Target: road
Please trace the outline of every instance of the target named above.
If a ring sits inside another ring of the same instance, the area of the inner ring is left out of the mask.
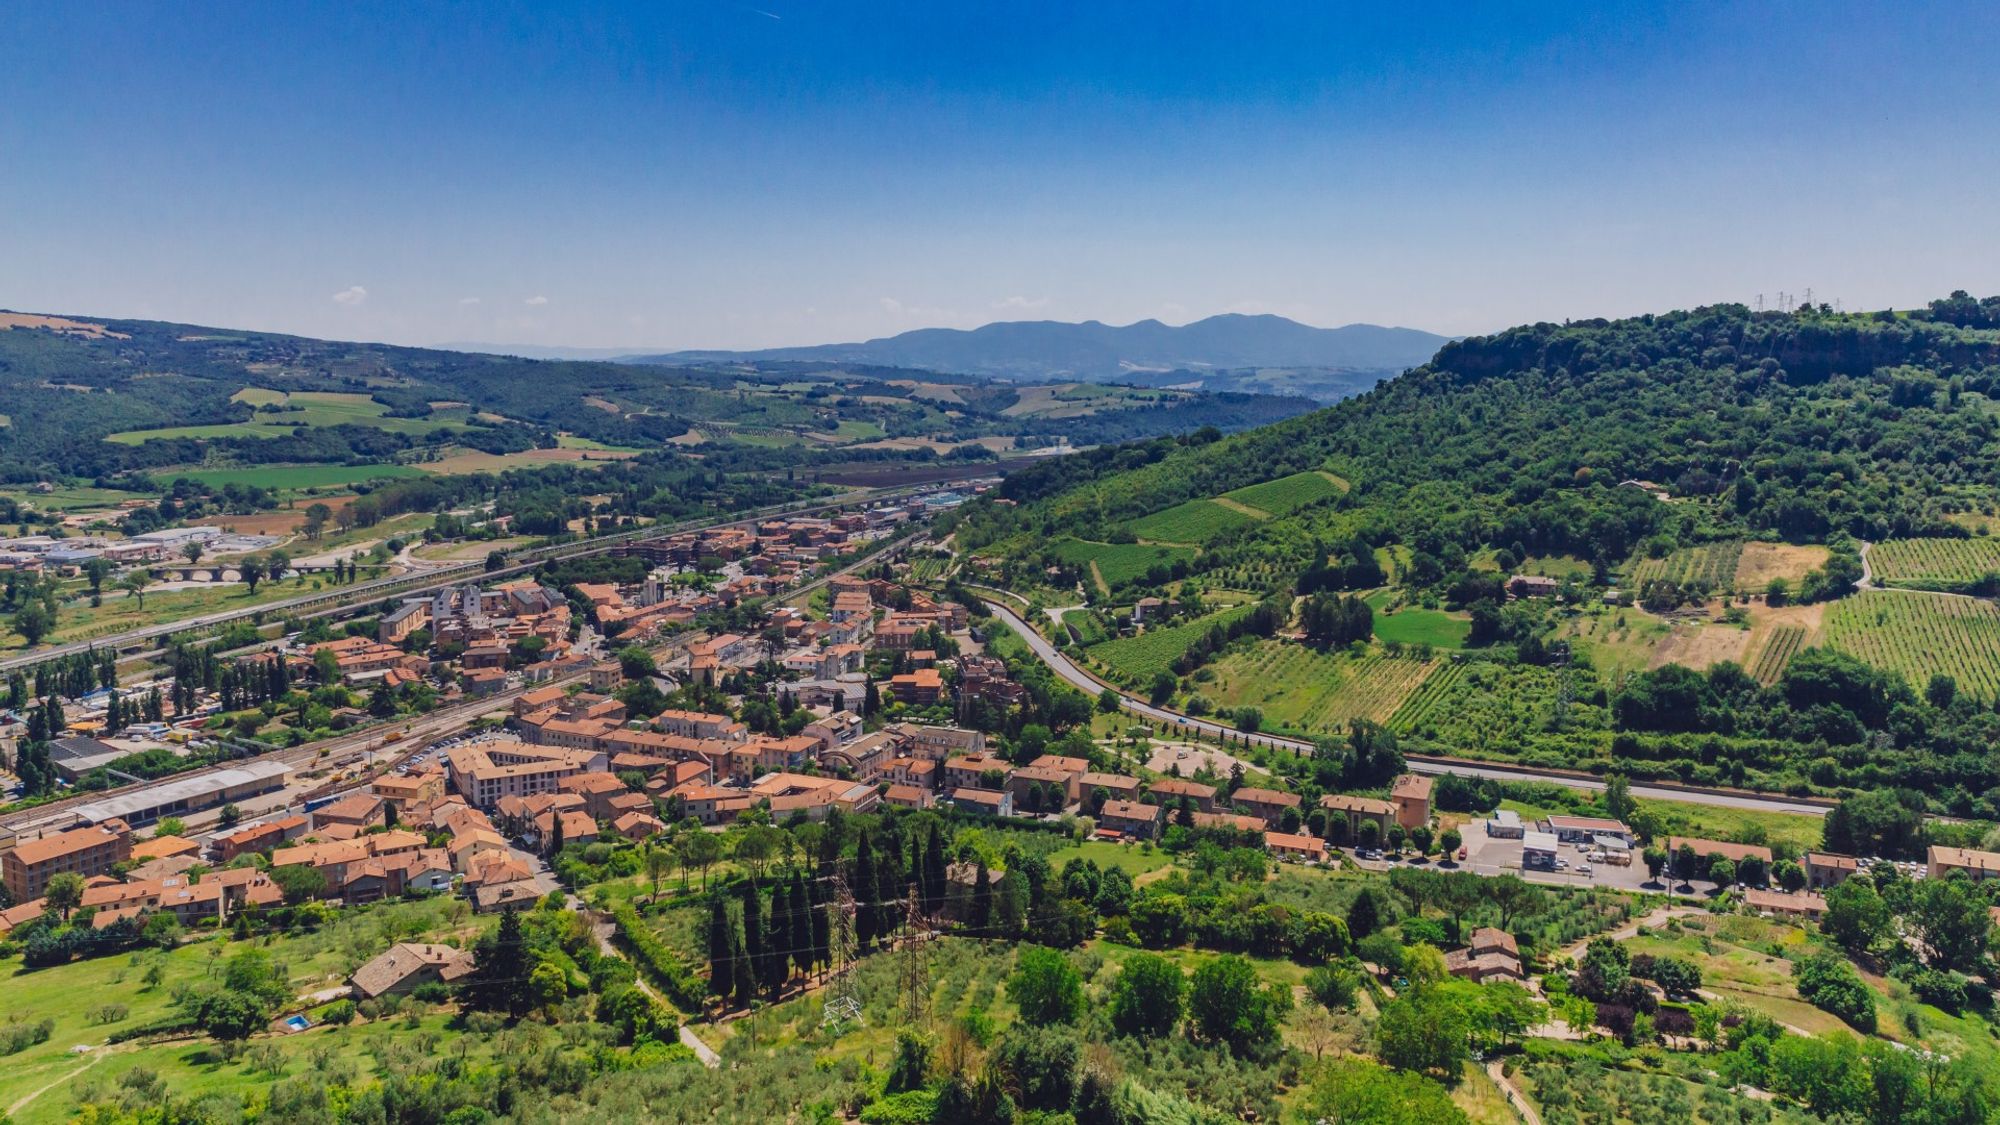
[[[1411,772],[1436,775],[1443,774],[1508,781],[1541,781],[1589,791],[1603,790],[1605,783],[1599,779],[1531,768],[1424,755],[1406,755]],[[1636,797],[1764,811],[1824,816],[1826,807],[1779,796],[1708,791],[1667,785],[1632,782],[1629,790]],[[1033,652],[1063,680],[1094,697],[1109,686],[1069,660],[1013,611],[995,601],[985,601],[988,610],[1024,640]],[[1217,736],[1242,737],[1235,728],[1152,705],[1117,688],[1125,710],[1146,718]],[[1314,748],[1310,742],[1259,733],[1250,737],[1252,743],[1309,754]]]
[[[485,572],[483,561],[441,566],[424,572],[371,580],[350,586],[57,645],[0,660],[0,672],[27,667],[72,653],[107,649],[122,653],[131,646],[191,629],[202,629],[256,616],[280,617],[293,610],[317,609],[313,616],[356,610],[392,594],[425,592],[465,580],[485,581],[513,576],[531,570],[544,562],[599,553],[629,541],[663,537],[684,532],[752,524],[779,515],[796,515],[882,501],[929,490],[939,486],[923,484],[891,488],[854,490],[829,499],[772,506],[711,520],[691,520],[636,529],[509,554],[509,566],[497,572]]]

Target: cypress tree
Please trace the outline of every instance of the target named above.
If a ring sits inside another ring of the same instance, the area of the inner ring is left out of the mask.
[[[874,896],[879,885],[879,877],[874,849],[867,834],[862,833],[857,848],[853,886],[858,905],[855,922],[857,944],[863,951],[871,948],[878,934],[877,921],[879,916],[867,901]]]
[[[831,937],[832,923],[829,913],[826,885],[818,880],[807,883],[810,905],[810,920],[813,963],[824,968],[831,965]]]
[[[711,909],[708,930],[708,944],[710,963],[709,989],[711,993],[726,1000],[734,989],[732,952],[732,921],[725,896],[719,894],[711,897]]]
[[[803,873],[795,870],[792,874],[788,896],[790,923],[788,941],[789,955],[796,970],[801,975],[809,974],[814,961],[816,945],[813,917],[814,911]]]
[[[989,870],[983,862],[975,859],[978,867],[972,895],[969,923],[975,933],[983,935],[991,932],[993,920],[993,889]]]
[[[766,933],[757,959],[760,981],[773,1000],[780,994],[787,975],[788,959],[787,947],[790,935],[790,898],[785,886],[774,887],[771,909],[766,919]]]
[[[748,961],[739,965],[738,972],[755,983],[763,976],[762,969],[766,958],[767,932],[761,893],[753,881],[745,881],[742,902],[742,932]]]
[[[738,1006],[747,1008],[754,1002],[757,983],[754,958],[749,946],[747,919],[740,919],[731,927],[731,954],[735,1000]]]

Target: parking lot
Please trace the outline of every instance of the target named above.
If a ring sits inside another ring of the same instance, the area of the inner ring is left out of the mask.
[[[1629,865],[1587,861],[1586,855],[1594,850],[1588,845],[1561,844],[1557,853],[1559,860],[1566,865],[1554,871],[1524,870],[1522,864],[1523,840],[1488,837],[1485,820],[1473,820],[1460,828],[1467,856],[1461,868],[1486,876],[1508,873],[1519,875],[1528,881],[1550,885],[1595,886],[1634,892],[1661,889],[1645,886],[1650,877],[1636,849]]]

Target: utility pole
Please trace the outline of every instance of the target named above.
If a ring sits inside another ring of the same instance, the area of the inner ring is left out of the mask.
[[[904,997],[904,1018],[909,1027],[916,1029],[925,1026],[929,1004],[929,978],[927,961],[929,954],[929,933],[923,924],[921,910],[916,891],[912,886],[907,897],[903,939],[902,962],[900,967],[901,987]]]
[[[833,899],[825,908],[829,914],[830,968],[821,1026],[838,1034],[843,1026],[851,1022],[858,1025],[861,1020],[861,1006],[854,979],[854,970],[858,960],[858,948],[854,928],[856,903],[842,878],[836,874],[833,878]]]

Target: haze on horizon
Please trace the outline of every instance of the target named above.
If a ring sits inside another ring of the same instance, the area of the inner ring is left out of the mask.
[[[1503,12],[1486,5],[1341,13],[1316,6],[1208,5],[1167,16],[1156,4],[970,11],[892,3],[859,10],[768,0],[754,6],[603,5],[555,14],[530,7],[11,6],[0,23],[0,308],[242,326],[342,339],[667,349],[768,347],[859,340],[925,327],[1030,319],[1187,322],[1221,312],[1273,312],[1321,326],[1368,322],[1464,335],[1535,320],[1624,315],[1788,291],[1859,308],[1913,305],[1956,288],[2000,292],[2000,217],[1985,199],[2000,169],[1999,100],[2000,12],[1974,4],[1894,8],[1606,4]]]

